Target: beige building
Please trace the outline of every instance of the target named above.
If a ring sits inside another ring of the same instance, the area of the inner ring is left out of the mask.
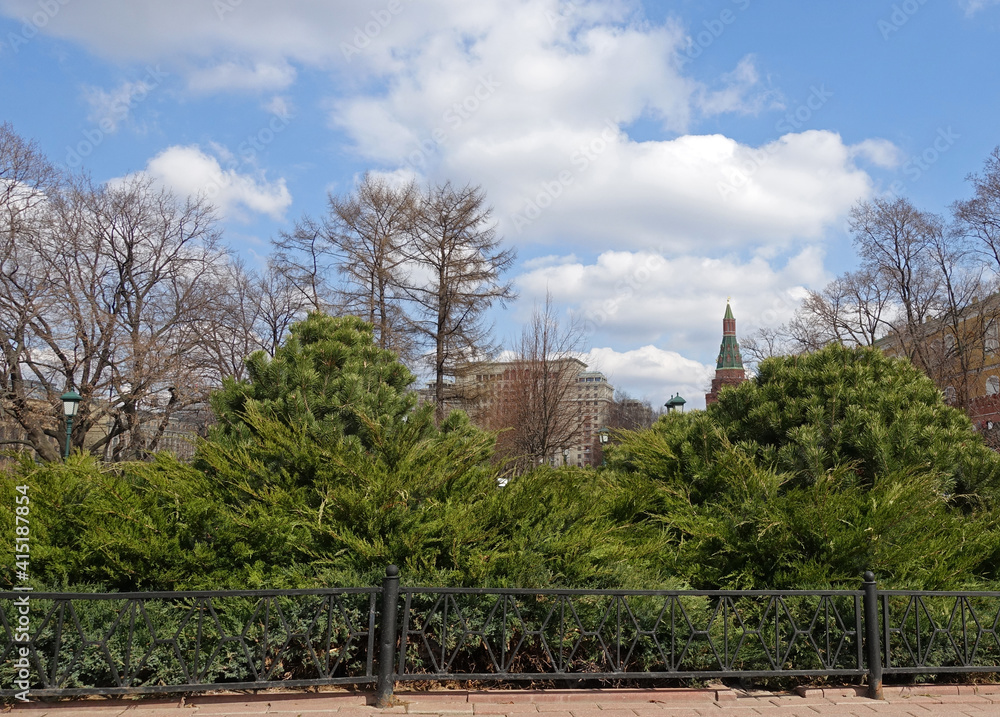
[[[569,464],[579,466],[601,464],[598,431],[608,426],[613,401],[614,389],[602,372],[593,371],[581,371],[577,376],[572,398],[580,407],[580,434],[578,442],[570,448]]]
[[[555,367],[553,372],[568,381],[561,403],[560,413],[567,417],[572,426],[571,437],[566,444],[555,448],[543,460],[554,466],[563,465],[587,466],[600,463],[599,431],[608,425],[613,401],[614,389],[605,375],[597,371],[589,371],[585,363],[574,357],[551,362]],[[516,381],[520,364],[514,360],[472,363],[463,367],[454,380],[446,385],[445,398],[446,410],[461,409],[467,412],[473,420],[479,422],[505,383]],[[434,401],[434,384],[418,391],[421,403]]]

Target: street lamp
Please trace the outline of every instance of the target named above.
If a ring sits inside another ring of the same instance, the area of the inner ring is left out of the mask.
[[[82,397],[74,391],[69,391],[60,396],[63,403],[63,411],[66,422],[66,431],[65,458],[69,458],[71,445],[71,435],[73,419],[77,414]]]
[[[665,403],[666,411],[669,413],[679,409],[683,413],[683,408],[686,402],[679,394],[676,394]]]
[[[564,448],[562,452],[563,458],[563,465],[566,466],[568,465],[568,461],[569,449],[565,448]]]
[[[609,441],[610,434],[609,430],[605,427],[597,431],[599,441],[601,445],[602,453],[602,461],[601,465],[604,466],[605,462],[604,448]]]

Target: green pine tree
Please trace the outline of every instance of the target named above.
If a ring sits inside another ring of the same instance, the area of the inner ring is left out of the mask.
[[[974,584],[996,579],[998,550],[997,510],[1000,484],[1000,457],[988,449],[963,414],[945,404],[939,390],[907,361],[888,358],[875,349],[832,346],[810,355],[768,359],[754,379],[722,392],[718,403],[704,411],[666,416],[649,431],[628,434],[609,452],[608,467],[648,481],[650,500],[669,505],[668,511],[651,506],[649,520],[662,524],[674,544],[674,569],[698,587],[792,588],[856,584],[863,571],[870,568],[892,585],[937,588]]]

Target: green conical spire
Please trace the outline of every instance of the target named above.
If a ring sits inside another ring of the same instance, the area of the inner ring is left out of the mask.
[[[723,321],[723,338],[717,363],[717,369],[744,369],[738,342],[736,338],[736,321],[730,305],[727,300],[727,306]]]

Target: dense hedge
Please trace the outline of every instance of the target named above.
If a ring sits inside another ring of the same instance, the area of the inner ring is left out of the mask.
[[[23,459],[0,480],[0,504],[14,506],[15,485],[28,484],[31,501],[31,581],[37,588],[131,590],[207,588],[269,588],[377,584],[387,563],[396,563],[410,585],[747,588],[856,587],[864,569],[876,570],[884,586],[934,588],[993,586],[998,575],[1000,461],[930,383],[905,362],[887,359],[876,351],[832,347],[814,355],[765,361],[757,378],[723,394],[710,410],[665,416],[651,430],[618,435],[605,469],[540,468],[501,487],[492,460],[494,436],[474,428],[460,412],[436,428],[429,407],[418,408],[407,386],[413,378],[391,355],[373,346],[371,327],[358,320],[313,316],[298,325],[275,357],[252,356],[251,381],[228,384],[213,402],[222,420],[189,466],[163,454],[151,462],[107,466],[79,454],[64,463],[41,465]],[[13,556],[14,512],[0,510],[0,549]],[[14,568],[10,559],[0,566],[0,586],[12,585]]]

